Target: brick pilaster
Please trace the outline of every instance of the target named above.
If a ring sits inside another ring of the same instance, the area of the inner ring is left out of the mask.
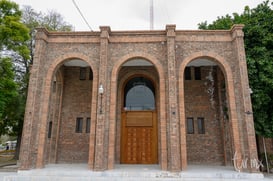
[[[20,161],[20,169],[25,170],[25,169],[29,169],[34,167],[35,163],[34,163],[37,158],[37,155],[36,148],[34,148],[36,143],[33,142],[33,138],[36,138],[36,133],[33,133],[34,130],[37,130],[37,123],[33,123],[38,119],[35,117],[36,111],[35,112],[37,102],[39,102],[40,101],[36,99],[40,97],[39,94],[40,90],[38,85],[39,81],[39,73],[40,65],[43,54],[45,51],[45,45],[46,35],[44,31],[44,29],[38,29],[38,31],[36,35],[36,43],[35,54],[33,64],[31,68],[30,75],[28,90],[27,100],[25,112],[23,132],[21,140],[20,157],[19,155]]]
[[[109,147],[105,146],[108,144],[107,139],[107,124],[106,120],[107,114],[106,108],[107,110],[106,104],[108,92],[107,90],[108,84],[107,85],[107,80],[108,52],[108,43],[109,39],[110,27],[105,26],[101,26],[103,27],[100,27],[101,31],[100,40],[100,59],[99,68],[98,85],[97,89],[99,89],[99,86],[102,86],[104,90],[104,94],[99,94],[99,91],[97,97],[98,101],[97,114],[96,131],[95,150],[95,157],[94,170],[106,170],[107,168],[107,148]]]
[[[168,84],[167,101],[168,99],[167,115],[168,123],[169,127],[167,128],[168,134],[168,145],[169,149],[168,154],[169,162],[168,169],[172,171],[180,171],[181,169],[180,157],[181,157],[180,151],[179,130],[179,116],[178,111],[177,90],[177,79],[176,70],[175,49],[175,25],[168,25],[166,26],[167,32],[167,45],[168,73]]]
[[[241,103],[242,108],[241,115],[243,127],[246,138],[242,138],[244,139],[244,146],[245,150],[242,150],[242,153],[244,153],[244,157],[249,160],[248,165],[248,170],[251,172],[258,172],[259,170],[252,165],[251,166],[251,161],[257,160],[258,159],[257,155],[256,142],[254,124],[253,117],[251,100],[250,95],[250,91],[248,79],[248,76],[246,60],[244,44],[244,39],[243,41],[244,34],[242,30],[243,29],[243,25],[235,25],[232,29],[232,37],[233,37],[235,53],[238,60],[237,63],[238,63],[239,71],[240,88],[242,104]]]

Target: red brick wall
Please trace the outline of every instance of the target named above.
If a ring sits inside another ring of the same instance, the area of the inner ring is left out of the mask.
[[[219,116],[219,109],[218,107],[219,103],[217,85],[216,67],[201,67],[201,72],[202,80],[185,80],[185,107],[186,117],[190,117],[194,118],[194,134],[186,134],[187,142],[187,148],[188,164],[197,163],[224,164],[223,138]],[[198,132],[197,117],[203,117],[205,121],[205,134],[199,134]],[[213,84],[206,78],[212,70],[213,80]],[[213,88],[213,93],[209,94],[208,91],[209,88]],[[190,70],[194,71],[193,66]]]
[[[64,74],[63,97],[61,115],[60,128],[60,132],[58,140],[57,163],[79,163],[88,161],[89,141],[89,133],[86,133],[86,118],[91,116],[91,102],[92,82],[88,76],[89,68],[87,68],[86,75],[86,80],[79,80],[80,68],[78,67],[64,67]],[[76,123],[76,117],[83,117],[83,122],[82,133],[75,133]]]

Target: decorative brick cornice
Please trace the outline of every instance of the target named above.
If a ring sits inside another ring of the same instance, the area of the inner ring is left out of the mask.
[[[100,31],[88,32],[81,31],[77,32],[61,32],[49,31],[44,28],[37,28],[36,40],[43,40],[49,43],[99,43],[101,38],[105,38],[108,39],[109,43],[118,43],[151,42],[159,42],[166,41],[166,38],[174,38],[175,36],[176,41],[204,41],[209,42],[213,41],[218,42],[226,42],[234,40],[236,38],[244,36],[243,29],[244,25],[235,25],[229,30],[176,30],[176,25],[166,25],[166,29],[153,31],[148,30],[120,31],[111,31],[110,26],[101,26]]]

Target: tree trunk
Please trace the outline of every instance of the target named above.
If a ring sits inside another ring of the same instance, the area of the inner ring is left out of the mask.
[[[20,131],[17,137],[17,142],[15,151],[14,158],[15,160],[19,160],[20,147],[21,145],[22,132]]]

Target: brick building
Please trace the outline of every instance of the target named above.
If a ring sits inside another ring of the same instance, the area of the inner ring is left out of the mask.
[[[186,169],[188,164],[221,165],[233,165],[233,159],[236,152],[235,164],[240,165],[243,160],[257,160],[257,155],[255,137],[244,47],[242,25],[235,25],[230,31],[186,31],[176,30],[174,25],[167,25],[165,30],[139,31],[112,31],[106,26],[100,27],[100,32],[49,32],[45,29],[37,29],[34,61],[31,72],[20,156],[21,169],[41,168],[48,164],[68,163],[72,164],[81,163],[86,163],[91,170],[100,170],[115,169],[116,164],[159,164],[162,170],[179,171]],[[249,163],[240,170],[252,173],[258,171]]]

